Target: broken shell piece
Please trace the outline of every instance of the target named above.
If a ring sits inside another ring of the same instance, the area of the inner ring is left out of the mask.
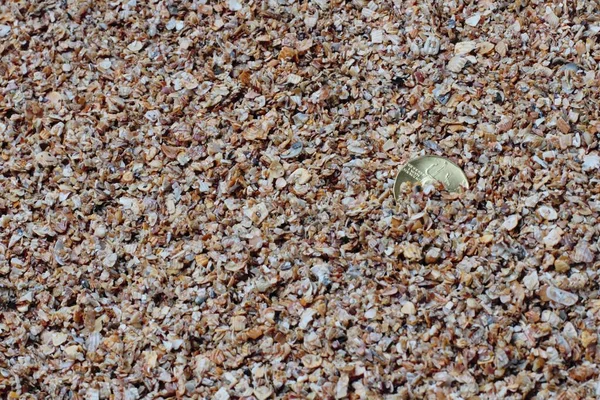
[[[507,217],[502,226],[508,231],[511,231],[516,228],[518,224],[520,219],[520,215],[512,215],[508,217]]]
[[[464,41],[456,44],[454,50],[454,54],[457,55],[462,55],[467,54],[476,49],[477,45],[475,41]]]
[[[553,28],[557,28],[560,22],[560,20],[559,19],[554,12],[551,7],[547,6],[546,9],[546,13],[544,18],[549,25]]]
[[[495,46],[494,45],[493,43],[487,42],[480,42],[482,43],[478,43],[476,47],[478,53],[481,54],[487,54],[493,50]]]
[[[473,27],[477,26],[478,22],[479,23],[481,17],[482,16],[478,13],[474,15],[465,20],[465,23],[470,26]]]
[[[49,153],[44,151],[37,154],[36,154],[35,158],[37,163],[43,167],[50,167],[58,164],[58,159]]]
[[[498,54],[502,57],[506,56],[508,48],[508,47],[507,43],[503,40],[502,40],[496,44],[495,49]]]
[[[291,145],[292,146],[288,149],[289,150],[280,156],[283,159],[287,159],[296,157],[301,153],[303,149],[303,145],[302,142],[296,142]]]
[[[447,65],[447,69],[452,72],[458,73],[462,71],[462,70],[465,66],[467,61],[466,58],[461,55],[456,55],[450,59]]]
[[[557,217],[557,213],[552,207],[546,206],[541,206],[538,210],[538,214],[543,218],[546,220],[555,220]]]
[[[383,31],[381,30],[374,30],[372,31],[371,32],[371,42],[375,44],[383,43]]]
[[[566,306],[571,306],[575,304],[578,299],[577,295],[555,287],[551,286],[546,288],[545,293],[548,298],[553,301]]]
[[[587,171],[591,170],[596,169],[600,166],[600,156],[597,154],[588,154],[583,157],[583,171]]]
[[[231,326],[233,330],[238,332],[244,330],[246,326],[246,317],[244,316],[235,316],[231,318]]]
[[[548,247],[553,247],[559,243],[562,238],[562,236],[563,232],[561,228],[557,227],[553,229],[543,238],[543,240],[544,244]]]
[[[298,168],[290,175],[289,180],[294,183],[302,185],[303,184],[307,183],[311,178],[311,174],[307,169],[303,168]]]
[[[436,55],[439,53],[440,45],[440,41],[437,37],[433,36],[429,36],[425,42],[423,47],[422,50],[422,54],[431,55]]]
[[[571,258],[574,262],[579,263],[590,263],[594,261],[594,255],[590,248],[590,244],[586,241],[582,241],[576,246],[572,255],[571,254]]]
[[[308,354],[303,357],[302,358],[302,362],[305,367],[311,369],[318,368],[322,363],[322,357],[318,355],[317,355]]]

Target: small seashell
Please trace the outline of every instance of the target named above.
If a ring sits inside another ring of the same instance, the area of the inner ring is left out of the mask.
[[[183,151],[177,154],[177,160],[181,166],[186,165],[191,159],[187,152]]]
[[[587,53],[587,48],[585,44],[582,40],[580,40],[576,43],[575,48],[575,49],[578,55],[581,56]]]
[[[66,262],[69,255],[69,250],[65,247],[63,238],[61,237],[62,238],[58,238],[55,244],[53,251],[53,255],[56,262],[60,265],[65,265]]]
[[[104,70],[107,70],[111,68],[112,64],[111,60],[109,59],[103,59],[98,65],[98,67]]]
[[[222,350],[218,349],[214,349],[213,351],[209,353],[209,360],[213,362],[213,363],[217,365],[221,365],[225,361],[226,357]]]
[[[280,52],[277,59],[282,60],[289,61],[296,58],[297,56],[297,52],[296,50],[289,47],[283,47]]]
[[[255,327],[256,328],[252,328],[247,331],[246,334],[249,338],[253,340],[257,339],[263,335],[263,330]]]
[[[478,44],[474,41],[464,41],[456,44],[454,50],[454,54],[457,55],[465,55],[476,49],[477,45]]]
[[[426,40],[423,47],[422,48],[422,53],[426,55],[436,55],[439,53],[440,45],[440,41],[437,37],[433,36],[429,36]]]
[[[548,298],[553,301],[566,306],[571,306],[575,304],[578,299],[577,295],[555,287],[554,286],[550,286],[546,288],[545,293]]]
[[[308,121],[309,117],[307,114],[301,113],[296,113],[292,118],[293,121],[295,125],[300,126],[304,125],[307,121]]]
[[[557,272],[564,273],[568,272],[570,270],[570,266],[568,262],[568,258],[564,255],[562,255],[554,261],[554,266]]]
[[[409,48],[412,54],[418,57],[419,56],[421,51],[417,42],[411,40]]]
[[[230,398],[230,396],[227,389],[225,387],[221,387],[214,395],[213,400],[229,400]]]
[[[182,149],[179,147],[171,146],[163,144],[162,146],[161,144],[161,149],[167,158],[174,159],[176,159],[178,155]]]
[[[537,211],[540,216],[546,220],[550,220],[549,221],[557,219],[557,213],[552,207],[546,206],[541,206]]]
[[[189,73],[185,72],[181,74],[181,83],[184,88],[188,90],[192,90],[196,89],[199,85],[199,83],[195,76]]]
[[[479,13],[477,13],[472,16],[466,19],[465,22],[468,25],[472,27],[475,27],[479,23],[481,16]]]
[[[104,267],[109,268],[113,267],[116,263],[118,258],[118,255],[115,253],[110,253],[103,259],[102,263]]]
[[[511,231],[516,228],[518,224],[520,219],[519,215],[514,214],[506,218],[502,226],[505,230],[510,231]]]
[[[465,66],[467,61],[466,58],[460,55],[456,55],[450,59],[447,65],[447,69],[452,72],[458,73],[462,71],[462,70]]]
[[[594,261],[594,255],[591,250],[590,245],[587,241],[583,241],[578,243],[575,248],[573,253],[571,254],[571,258],[574,262],[579,263],[590,263]]]
[[[208,264],[210,260],[206,254],[198,254],[200,255],[196,255],[194,259],[199,266],[206,267]]]
[[[267,292],[268,289],[272,287],[272,286],[271,282],[265,279],[258,279],[255,284],[255,286],[258,292],[263,293]]]
[[[328,265],[326,264],[315,264],[311,269],[311,271],[321,284],[325,285],[329,285],[331,283],[330,278],[330,269]]]
[[[62,96],[59,92],[53,91],[46,95],[46,99],[57,109],[59,109],[61,105],[62,100]]]
[[[581,334],[581,343],[584,347],[588,348],[587,347],[592,344],[597,343],[598,339],[598,334],[596,333],[591,332],[587,330],[583,330]]]
[[[504,349],[500,348],[498,348],[495,353],[495,364],[497,368],[503,368],[507,365],[509,364],[510,360]]]

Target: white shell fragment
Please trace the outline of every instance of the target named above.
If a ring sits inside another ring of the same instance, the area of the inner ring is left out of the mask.
[[[303,168],[299,168],[293,172],[289,177],[289,181],[300,185],[306,184],[311,178],[311,174],[307,169]]]
[[[518,215],[512,215],[508,217],[507,217],[502,225],[505,230],[510,231],[514,230],[517,226],[521,217]]]
[[[429,55],[436,55],[439,53],[440,47],[440,41],[437,37],[432,35],[433,36],[428,36],[421,50],[422,54]]]
[[[560,22],[560,20],[559,19],[550,6],[546,6],[546,13],[544,18],[549,25],[553,28],[557,28]]]
[[[133,52],[137,52],[142,49],[143,45],[141,42],[136,40],[137,41],[134,41],[128,45],[128,49],[132,51]]]
[[[477,13],[472,16],[466,19],[465,22],[468,25],[472,27],[476,27],[479,22],[481,18],[481,14]]]
[[[597,169],[600,167],[600,156],[596,153],[590,153],[592,154],[588,154],[583,157],[583,166],[582,164],[583,171],[588,171],[592,170]]]
[[[551,221],[556,220],[558,215],[556,211],[552,207],[548,206],[541,206],[537,211],[540,216],[546,220]]]
[[[371,42],[375,44],[378,44],[383,42],[383,31],[381,30],[376,30],[378,29],[371,31]]]
[[[458,73],[462,71],[462,69],[466,66],[467,60],[464,56],[460,55],[456,55],[449,60],[447,65],[447,69],[452,72]]]
[[[238,11],[242,9],[242,3],[239,1],[241,0],[227,0],[227,3],[229,10],[234,11]]]
[[[543,239],[543,243],[548,247],[553,247],[555,246],[559,243],[562,238],[563,231],[561,228],[557,227],[551,230],[545,235]]]
[[[573,261],[579,263],[589,263],[594,261],[594,253],[592,252],[590,243],[586,241],[582,241],[577,244],[571,256]]]
[[[539,280],[538,275],[536,270],[533,271],[523,278],[523,283],[526,288],[531,291],[535,290],[538,288],[539,284]]]
[[[4,24],[0,25],[0,39],[9,35],[11,31],[11,27],[7,25],[2,25]]]
[[[551,300],[557,303],[567,306],[571,306],[575,304],[578,299],[577,295],[561,289],[557,288],[553,286],[546,287],[546,296]]]
[[[454,50],[455,55],[464,55],[469,53],[476,49],[477,45],[478,44],[474,41],[464,41],[456,44]]]
[[[289,159],[294,158],[301,154],[302,150],[303,150],[303,146],[302,142],[297,141],[299,142],[294,142],[287,151],[280,156],[283,159]]]

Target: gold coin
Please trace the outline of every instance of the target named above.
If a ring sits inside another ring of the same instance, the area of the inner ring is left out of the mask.
[[[451,192],[456,192],[461,186],[468,189],[468,181],[466,176],[460,167],[448,159],[436,156],[422,156],[412,160],[402,167],[397,175],[394,186],[394,197],[398,200],[401,184],[405,182],[419,182],[424,185],[425,184],[437,181],[442,183],[447,190]]]

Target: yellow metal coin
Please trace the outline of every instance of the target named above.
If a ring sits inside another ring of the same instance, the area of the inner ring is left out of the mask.
[[[468,188],[468,181],[466,176],[460,167],[448,159],[436,156],[424,156],[413,159],[401,168],[396,178],[394,186],[394,196],[397,200],[400,193],[401,184],[405,182],[418,182],[424,185],[425,184],[437,181],[441,182],[448,191],[455,192],[461,187]]]

